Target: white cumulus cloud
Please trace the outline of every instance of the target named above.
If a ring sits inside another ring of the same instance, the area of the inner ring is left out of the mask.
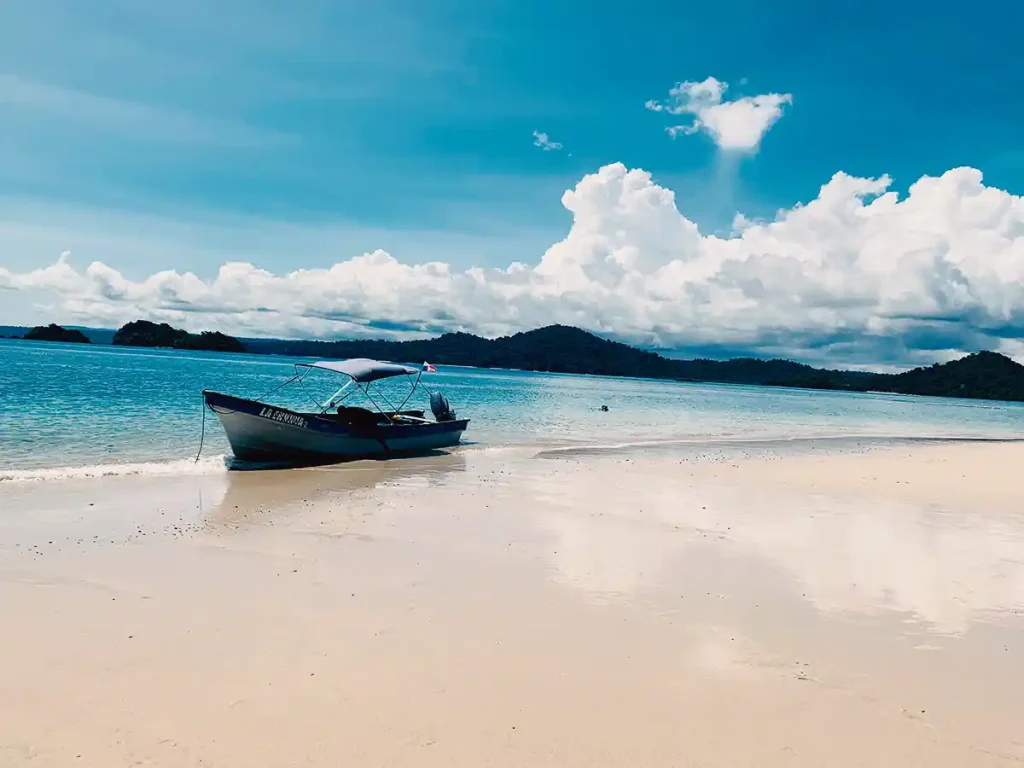
[[[411,266],[380,250],[325,266],[275,274],[245,262],[225,263],[211,278],[165,270],[135,281],[97,260],[81,269],[65,254],[52,266],[20,273],[0,268],[0,289],[48,293],[54,297],[53,318],[108,325],[140,317],[164,320],[196,330],[209,328],[250,335],[387,336],[462,330],[493,336],[553,323],[570,324],[632,342],[717,354],[742,352],[791,356],[832,365],[929,362],[983,347],[1021,353],[1024,334],[1024,199],[985,184],[980,171],[962,167],[916,181],[902,200],[889,190],[890,180],[835,174],[811,201],[780,212],[773,221],[755,222],[738,216],[731,236],[707,235],[677,209],[673,192],[655,183],[648,172],[612,163],[585,177],[561,197],[574,222],[564,239],[550,246],[536,263],[458,270],[441,261]]]
[[[681,82],[670,90],[668,99],[664,102],[649,100],[645,105],[648,110],[675,115],[693,115],[690,123],[671,125],[666,129],[673,138],[681,134],[689,135],[704,130],[721,149],[751,152],[756,150],[765,134],[782,115],[784,105],[792,103],[792,95],[774,93],[742,97],[730,100],[724,98],[729,85],[712,77],[700,82]]]
[[[547,133],[536,131],[533,132],[534,140],[533,145],[540,148],[544,151],[555,151],[563,149],[563,143],[552,141],[549,137]]]

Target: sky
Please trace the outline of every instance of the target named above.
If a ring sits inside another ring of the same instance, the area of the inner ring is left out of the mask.
[[[248,336],[407,338],[458,329],[493,336],[559,322],[679,355],[787,357],[830,366],[904,366],[945,360],[986,347],[1024,360],[1024,98],[1024,51],[1016,42],[1024,10],[1011,2],[974,4],[758,2],[707,4],[505,0],[374,0],[234,0],[140,3],[133,0],[38,0],[0,4],[0,324],[51,322],[109,327],[140,317]]]

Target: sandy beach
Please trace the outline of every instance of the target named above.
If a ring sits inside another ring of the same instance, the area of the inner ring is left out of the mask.
[[[1013,766],[1024,760],[1024,488],[1017,479],[1024,453],[1021,442],[808,442],[802,445],[743,444],[593,451],[478,450],[414,460],[305,469],[167,477],[123,477],[0,485],[0,766],[532,766]]]

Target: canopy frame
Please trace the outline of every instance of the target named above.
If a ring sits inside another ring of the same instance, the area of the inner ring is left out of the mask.
[[[276,388],[259,399],[260,401],[293,382],[297,382],[304,393],[322,414],[338,406],[356,391],[361,392],[372,405],[384,416],[388,413],[374,400],[370,390],[372,384],[382,379],[403,376],[410,377],[415,376],[408,393],[397,409],[377,386],[373,391],[397,414],[402,410],[420,385],[423,369],[404,365],[361,358],[352,359],[333,361],[319,361],[312,363],[294,363],[295,374]],[[325,370],[348,377],[348,381],[322,403],[310,394],[303,385],[303,379],[314,369]]]

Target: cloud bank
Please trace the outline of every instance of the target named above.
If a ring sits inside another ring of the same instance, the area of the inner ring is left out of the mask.
[[[570,324],[635,343],[720,354],[743,351],[764,355],[785,355],[833,365],[886,362],[907,364],[947,359],[963,351],[990,348],[1016,355],[1024,350],[1018,339],[1024,334],[1024,199],[984,184],[981,172],[963,167],[917,181],[903,200],[889,190],[889,177],[870,179],[836,173],[812,201],[778,213],[773,221],[757,222],[737,216],[731,236],[705,235],[677,209],[673,192],[656,184],[648,172],[612,163],[585,177],[561,198],[574,220],[566,237],[548,248],[537,264],[513,263],[506,268],[457,270],[442,261],[409,266],[380,250],[326,266],[276,275],[246,262],[225,263],[211,279],[166,270],[137,281],[98,261],[81,269],[65,254],[52,266],[19,274],[0,267],[0,289],[40,292],[54,297],[53,317],[106,325],[142,317],[248,335],[387,336],[463,330],[494,336],[553,323]]]
[[[708,76],[703,82],[681,82],[669,91],[669,99],[663,102],[651,100],[645,104],[647,109],[672,115],[693,115],[691,123],[672,125],[665,129],[674,138],[681,134],[690,135],[702,131],[706,132],[720,149],[752,152],[757,150],[764,135],[782,115],[784,105],[792,103],[792,95],[772,93],[729,100],[723,99],[729,84]]]

